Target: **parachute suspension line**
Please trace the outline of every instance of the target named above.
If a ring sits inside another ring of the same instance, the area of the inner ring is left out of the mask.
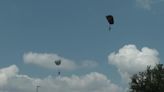
[[[61,75],[59,68],[58,70],[58,76],[60,76],[60,73]]]
[[[110,24],[108,30],[111,31],[111,27]]]

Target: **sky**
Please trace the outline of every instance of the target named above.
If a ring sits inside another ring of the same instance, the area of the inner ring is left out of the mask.
[[[0,3],[0,92],[35,92],[38,85],[40,86],[38,92],[53,92],[51,91],[59,92],[127,92],[130,80],[130,76],[146,69],[148,65],[154,66],[159,63],[164,64],[164,47],[162,39],[164,39],[163,25],[164,17],[163,19],[164,14],[163,10],[164,6],[164,0],[1,0]],[[109,25],[105,17],[108,15],[113,15],[115,23],[113,25]],[[61,60],[61,66],[56,66],[54,62],[56,60]],[[59,77],[57,74],[60,69],[61,74]],[[111,31],[108,27],[111,26]]]

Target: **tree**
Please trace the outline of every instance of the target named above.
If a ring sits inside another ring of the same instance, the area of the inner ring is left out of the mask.
[[[147,71],[141,72],[137,73],[139,74],[135,74],[131,77],[130,88],[130,92],[164,92],[164,69],[163,64],[158,64],[153,68],[150,67],[152,66],[148,66],[146,70]]]

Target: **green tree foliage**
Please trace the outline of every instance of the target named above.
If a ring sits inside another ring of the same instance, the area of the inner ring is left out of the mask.
[[[139,74],[134,74],[131,78],[130,88],[130,92],[164,92],[164,69],[163,64],[159,64],[157,65],[153,68],[150,67],[152,66],[148,66],[146,70],[147,71],[141,72],[137,73]]]

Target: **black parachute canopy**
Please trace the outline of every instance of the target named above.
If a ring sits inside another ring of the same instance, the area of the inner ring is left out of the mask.
[[[109,24],[114,24],[114,19],[112,15],[107,15],[106,18],[107,19]]]
[[[57,60],[54,62],[58,67],[61,63],[61,60]]]

